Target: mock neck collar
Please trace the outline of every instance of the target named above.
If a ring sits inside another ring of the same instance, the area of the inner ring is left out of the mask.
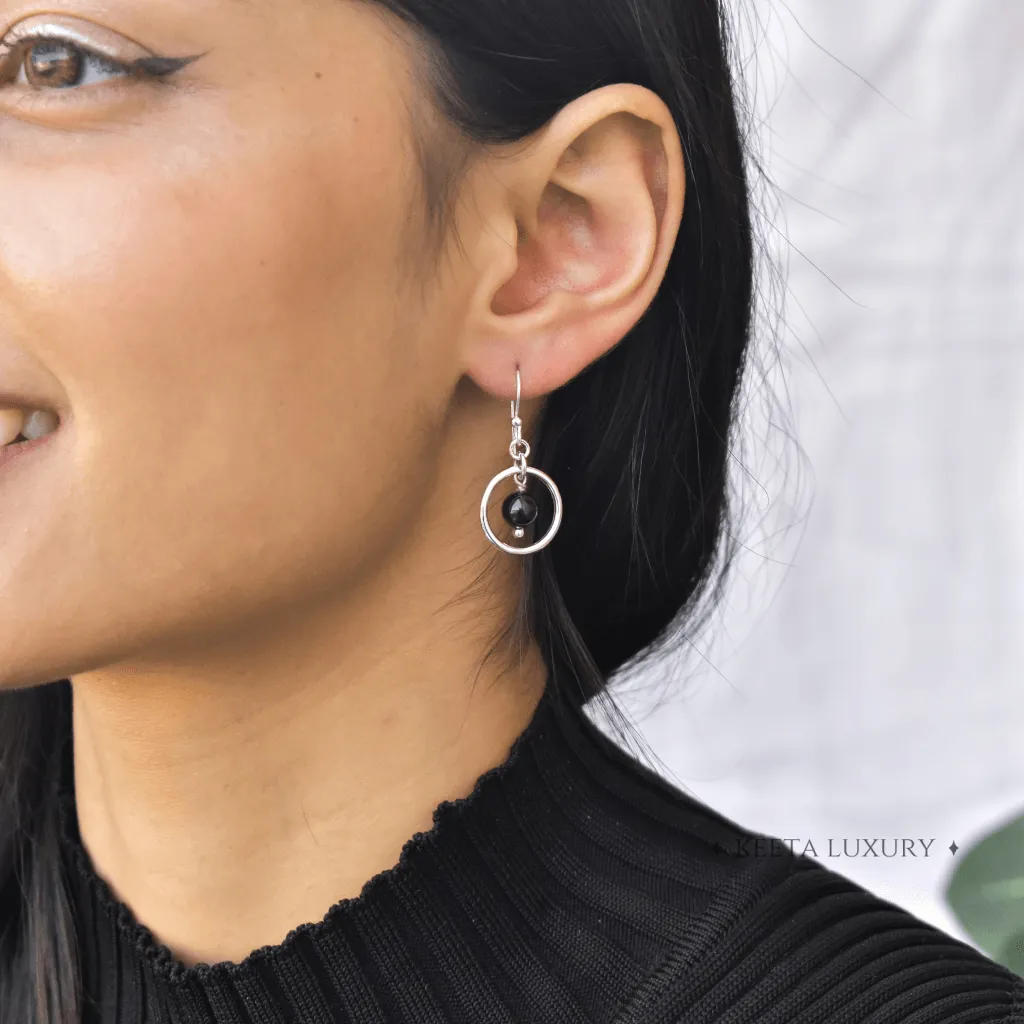
[[[61,841],[75,918],[87,1004],[84,1023],[125,1024],[151,1020],[171,1023],[358,1020],[392,1024],[459,1019],[457,1005],[518,1008],[509,1019],[546,1019],[547,1012],[564,1013],[563,1021],[583,1020],[588,998],[629,979],[614,976],[601,965],[617,963],[624,939],[640,952],[637,979],[656,944],[634,917],[646,907],[644,899],[613,914],[613,939],[604,925],[583,925],[609,898],[599,892],[603,871],[618,856],[607,846],[606,827],[617,831],[636,782],[624,757],[579,710],[566,707],[549,683],[530,720],[502,762],[479,777],[470,795],[438,804],[431,828],[407,840],[396,864],[367,881],[358,896],[336,902],[318,922],[300,923],[278,944],[255,949],[240,963],[185,965],[140,922],[95,869],[79,833],[70,755],[60,798]]]

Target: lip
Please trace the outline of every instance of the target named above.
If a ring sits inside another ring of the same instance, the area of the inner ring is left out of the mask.
[[[36,452],[60,433],[61,427],[54,431],[42,437],[31,440],[5,446],[0,449],[0,471],[26,458],[30,457],[32,453]]]
[[[58,408],[51,399],[38,393],[5,391],[0,385],[0,408],[15,408],[26,410],[48,411],[53,413],[63,420],[66,411]]]

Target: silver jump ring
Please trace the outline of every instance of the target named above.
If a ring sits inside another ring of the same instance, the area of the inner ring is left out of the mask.
[[[496,475],[490,482],[484,493],[480,508],[481,525],[490,542],[507,553],[519,555],[527,555],[542,550],[552,541],[560,526],[562,515],[562,499],[559,491],[553,480],[544,472],[533,467],[526,467],[526,473],[540,479],[550,491],[554,505],[554,512],[552,522],[545,536],[530,546],[518,548],[504,543],[493,532],[488,521],[487,514],[489,500],[495,488],[501,481],[520,472],[518,466],[514,466]]]

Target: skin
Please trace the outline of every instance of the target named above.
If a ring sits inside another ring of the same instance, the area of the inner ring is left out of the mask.
[[[515,603],[522,560],[494,550],[479,527],[478,503],[490,477],[508,467],[516,365],[521,369],[525,439],[547,396],[620,341],[654,299],[678,233],[685,193],[682,148],[669,110],[655,94],[634,85],[612,85],[577,99],[522,145],[477,150],[457,195],[459,247],[410,276],[410,203],[420,184],[410,140],[412,41],[389,14],[346,0],[174,0],[0,0],[0,33],[43,13],[109,48],[116,57],[205,55],[157,85],[112,76],[68,90],[0,86],[0,388],[31,389],[61,415],[62,428],[34,458],[0,468],[0,687],[11,689],[71,678],[79,826],[98,873],[184,964],[240,959],[358,891],[370,876],[395,864],[404,841],[430,825],[436,803],[468,794],[479,774],[502,761],[540,699],[546,671],[532,642],[479,666]]]

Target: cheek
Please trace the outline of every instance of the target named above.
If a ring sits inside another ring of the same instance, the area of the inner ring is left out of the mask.
[[[87,584],[111,583],[149,605],[158,588],[168,616],[201,607],[209,620],[212,603],[234,601],[236,593],[276,595],[323,576],[325,563],[341,572],[368,555],[415,503],[402,501],[385,489],[399,475],[411,490],[420,484],[414,425],[401,412],[415,408],[415,342],[400,324],[395,291],[401,191],[396,160],[391,181],[368,161],[331,161],[323,151],[274,139],[259,145],[240,133],[216,138],[206,153],[150,152],[145,163],[107,152],[103,161],[72,160],[34,176],[13,172],[2,208],[5,226],[0,248],[0,276],[28,346],[67,391],[74,426],[68,467],[75,509],[49,537],[39,536],[65,579],[74,566]]]
[[[344,167],[327,183],[320,153],[306,153],[282,140],[260,147],[239,138],[221,137],[214,153],[150,153],[148,163],[126,159],[111,151],[97,154],[93,165],[72,159],[48,171],[32,166],[19,181],[17,167],[6,176],[0,271],[29,333],[28,343],[53,360],[68,391],[80,387],[84,404],[136,367],[142,379],[170,373],[170,382],[203,361],[205,381],[226,369],[258,372],[261,361],[311,347],[303,340],[331,320],[350,322],[355,329],[378,327],[382,294],[392,287],[394,201],[385,184],[366,179],[355,166]]]

